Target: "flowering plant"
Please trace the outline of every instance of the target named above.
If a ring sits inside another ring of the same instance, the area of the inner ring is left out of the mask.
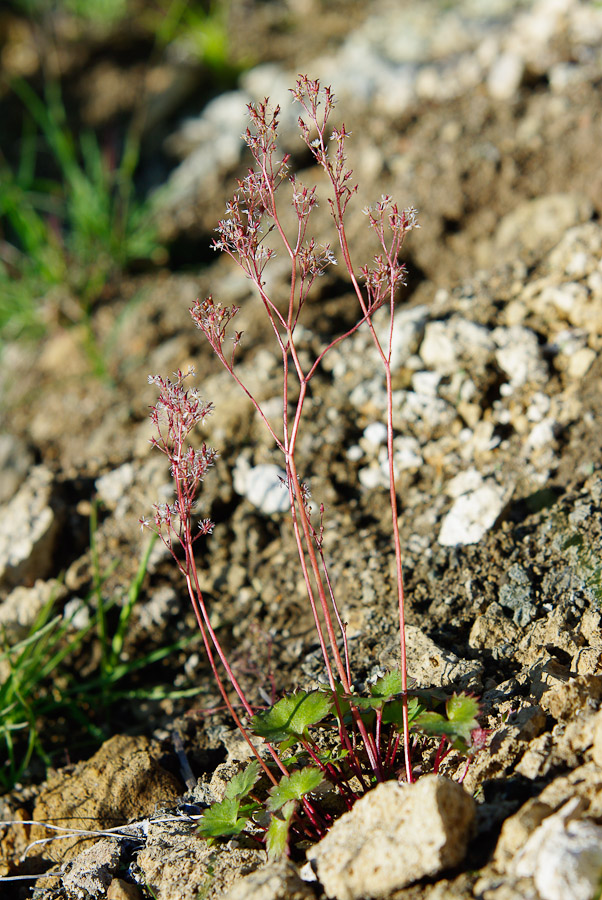
[[[413,731],[440,739],[434,770],[452,747],[469,755],[476,746],[478,703],[462,693],[446,700],[434,692],[410,692],[406,665],[404,588],[393,453],[392,344],[396,294],[406,272],[398,257],[406,234],[417,226],[415,209],[401,210],[388,195],[364,212],[380,247],[371,264],[354,270],[343,219],[356,188],[347,164],[345,147],[349,132],[328,126],[335,100],[331,89],[301,75],[291,93],[303,110],[298,122],[302,139],[330,184],[329,208],[336,235],[337,256],[330,245],[320,246],[308,234],[309,219],[317,204],[316,187],[304,187],[289,170],[289,156],[277,157],[278,106],[271,111],[268,100],[248,107],[251,125],[243,136],[256,164],[239,183],[213,246],[232,257],[256,288],[282,360],[282,428],[272,426],[258,399],[240,377],[234,360],[243,334],[234,330],[228,351],[225,339],[239,308],[222,306],[211,297],[196,301],[190,313],[220,361],[248,397],[283,456],[292,525],[300,565],[324,661],[327,683],[313,690],[296,690],[265,710],[252,709],[214,631],[199,582],[193,544],[213,528],[206,518],[194,529],[194,507],[201,483],[217,453],[204,445],[196,451],[186,443],[191,430],[213,411],[212,403],[204,403],[194,389],[185,387],[185,375],[179,370],[172,382],[157,376],[149,378],[160,390],[151,414],[156,434],[151,442],[168,457],[176,490],[174,503],[155,506],[154,522],[142,521],[160,535],[183,573],[214,678],[230,714],[255,758],[229,785],[224,799],[205,812],[199,829],[210,840],[250,828],[264,841],[272,858],[285,852],[294,838],[315,839],[325,834],[333,816],[315,797],[327,782],[339,793],[340,807],[347,810],[370,785],[391,778],[414,779],[412,761]],[[399,623],[399,668],[381,676],[364,696],[355,689],[346,628],[339,611],[323,547],[323,505],[316,521],[307,486],[298,475],[297,446],[311,381],[326,354],[361,327],[368,329],[383,369],[387,401],[386,422],[392,543],[396,566],[396,588]],[[359,306],[356,324],[324,345],[310,360],[299,352],[296,333],[302,312],[316,278],[339,260],[346,271]],[[264,272],[275,252],[267,236],[277,237],[291,265],[288,298],[282,302],[267,290]],[[296,220],[295,232],[287,235],[281,218],[278,191],[288,185]],[[378,335],[371,318],[382,305],[389,309],[389,325],[384,342]],[[260,801],[256,784],[263,771],[269,785],[265,804]],[[268,823],[260,813],[264,804],[270,814]],[[183,548],[183,558],[177,554],[174,539]]]

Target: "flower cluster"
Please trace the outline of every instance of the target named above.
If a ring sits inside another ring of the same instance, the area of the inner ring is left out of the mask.
[[[151,409],[150,418],[155,427],[155,434],[150,440],[151,445],[159,449],[167,458],[170,464],[170,473],[175,485],[176,499],[171,503],[154,504],[154,527],[148,519],[141,518],[140,525],[156,531],[173,554],[172,533],[176,534],[181,544],[192,543],[199,537],[210,533],[214,527],[210,519],[204,519],[200,522],[196,536],[192,536],[191,523],[200,486],[208,470],[215,462],[217,451],[203,443],[199,449],[187,444],[188,435],[197,425],[202,424],[213,411],[213,404],[202,400],[195,388],[184,389],[184,380],[195,373],[191,368],[185,375],[179,369],[175,374],[174,381],[155,375],[148,378],[149,383],[159,387],[159,397]]]

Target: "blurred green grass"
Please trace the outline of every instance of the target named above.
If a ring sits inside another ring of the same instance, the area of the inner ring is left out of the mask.
[[[11,639],[5,628],[0,630],[0,793],[11,790],[16,784],[50,766],[57,751],[75,756],[83,748],[95,748],[110,736],[114,713],[120,712],[125,702],[145,702],[196,696],[200,692],[198,687],[175,689],[161,684],[153,667],[179,650],[192,644],[197,636],[161,646],[162,635],[158,636],[159,646],[133,659],[124,650],[134,611],[140,599],[154,540],[149,543],[122,602],[118,605],[115,598],[106,596],[106,582],[118,564],[102,572],[96,547],[96,517],[91,515],[92,590],[70,613],[65,611],[65,602],[53,594],[40,610],[27,635],[19,640]],[[79,675],[79,660],[83,653],[89,670],[84,678]],[[144,687],[135,675],[145,669]]]

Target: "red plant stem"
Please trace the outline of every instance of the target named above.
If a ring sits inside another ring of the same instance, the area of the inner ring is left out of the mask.
[[[350,661],[346,630],[346,625],[342,620],[338,608],[334,594],[327,567],[325,558],[321,547],[319,547],[319,553],[325,580],[328,588],[331,602],[342,635],[344,647],[345,668],[349,682],[351,684]]]
[[[305,542],[303,546],[297,523],[295,531],[299,556],[315,621],[321,638],[321,645],[328,671],[331,689],[335,692],[335,686],[328,658],[325,648],[305,559],[305,551],[307,551],[315,581],[329,639],[335,662],[341,683],[346,693],[351,694],[351,686],[337,644],[329,608],[312,540],[310,527],[294,458],[295,443],[300,421],[303,404],[307,388],[307,382],[303,379],[300,385],[300,390],[293,427],[289,438],[287,427],[287,394],[284,390],[284,407],[286,459],[290,490],[296,502],[297,510],[292,503],[293,521],[297,521],[296,510],[300,519]],[[373,744],[357,709],[350,703],[350,707],[354,721],[362,737],[373,770],[378,780],[382,780],[382,776]],[[290,344],[295,358],[292,334]],[[285,378],[287,368],[285,363]],[[298,370],[300,365],[297,360]]]
[[[448,737],[442,736],[440,744],[436,756],[433,769],[436,775],[443,760],[448,756],[453,748],[452,747],[451,743],[448,743]],[[469,764],[470,762],[470,756],[469,758]],[[464,778],[466,773],[464,773]]]
[[[375,712],[376,723],[375,732],[375,741],[376,751],[378,755],[379,759],[382,759],[381,748],[381,740],[382,718],[382,709],[376,709]]]
[[[316,764],[329,778],[335,786],[341,795],[348,809],[351,809],[357,796],[351,789],[340,771],[331,763],[324,764],[319,758],[311,746],[310,742],[302,741],[302,744],[309,756],[313,759]]]
[[[324,821],[321,816],[306,797],[303,797],[301,802],[307,815],[320,837],[323,836],[327,829],[327,825]]]
[[[393,453],[392,396],[391,373],[389,360],[385,368],[387,387],[387,440],[389,475],[390,498],[395,554],[398,595],[398,607],[400,631],[400,647],[402,690],[402,713],[404,750],[407,781],[412,784],[413,779],[410,757],[408,700],[407,685],[407,664],[405,634],[405,607],[404,588],[397,506]]]
[[[301,566],[312,611],[322,653],[324,659],[330,686],[333,691],[335,690],[335,683],[331,665],[325,642],[321,623],[318,614],[314,595],[309,573],[306,562],[297,516],[291,484],[289,489],[289,493],[291,497],[291,513],[295,538]]]
[[[255,757],[258,761],[265,773],[275,786],[279,783],[261,757],[245,728],[239,718],[228,696],[216,666],[211,648],[197,602],[193,592],[189,578],[187,576],[187,584],[192,605],[199,628],[201,632],[206,654],[214,677],[229,713]]]
[[[354,274],[343,223],[343,212],[340,205],[340,200],[332,174],[329,173],[334,188],[337,213],[334,218],[343,257],[362,311],[367,318],[367,324],[385,370],[387,402],[387,445],[390,503],[395,554],[400,636],[400,663],[402,683],[402,717],[404,732],[403,738],[406,772],[406,777],[410,784],[413,780],[410,758],[410,749],[407,681],[407,661],[405,637],[405,600],[401,548],[397,508],[396,488],[393,455],[393,423],[392,418],[393,406],[391,368],[390,363],[391,357],[394,314],[394,287],[391,285],[390,304],[390,322],[388,355],[384,352],[373,325],[360,287]]]
[[[299,547],[300,553],[304,549],[308,555],[317,588],[321,607],[324,614],[326,629],[340,680],[346,693],[350,693],[351,688],[338,647],[328,603],[320,575],[319,567],[313,545],[302,493],[295,464],[294,451],[289,451],[287,458],[287,467],[292,485],[304,538],[305,547]],[[330,686],[334,691],[334,682]]]
[[[207,635],[207,632],[232,685],[249,716],[253,717],[253,711],[242,691],[211,625],[198,578],[198,574],[192,548],[193,543],[190,528],[190,520],[187,516],[181,523],[185,533],[180,539],[185,552],[186,560],[185,576],[190,599],[202,636],[212,671],[228,710],[259,763],[275,785],[277,782],[255,747],[233,707],[217,670]],[[266,746],[283,774],[288,775],[288,771],[271,745],[266,742]],[[176,477],[176,490],[179,504],[185,503],[181,479]],[[188,507],[180,505],[182,511]]]
[[[399,733],[395,733],[395,737],[391,736],[384,764],[385,768],[387,768],[392,765],[395,759],[399,745],[400,741],[400,737]]]

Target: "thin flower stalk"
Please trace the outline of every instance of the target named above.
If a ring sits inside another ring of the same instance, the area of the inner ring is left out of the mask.
[[[253,710],[239,684],[212,626],[199,581],[193,546],[200,537],[211,533],[214,524],[208,519],[201,520],[197,533],[193,536],[192,517],[200,486],[208,470],[214,463],[217,452],[203,444],[200,450],[187,445],[188,434],[199,424],[203,424],[213,410],[213,403],[203,403],[194,387],[185,391],[184,380],[195,372],[191,368],[185,375],[178,369],[174,381],[157,376],[149,376],[149,382],[160,387],[160,396],[151,410],[151,418],[157,434],[149,441],[167,457],[175,487],[176,499],[174,504],[156,504],[154,523],[142,518],[141,525],[155,531],[170,552],[185,579],[190,600],[202,638],[209,663],[218,688],[229,712],[251,750],[272,782],[277,783],[273,774],[263,760],[249,734],[233,707],[217,667],[213,651],[217,653],[232,686],[249,717],[253,716]],[[283,774],[289,774],[276,752],[268,745],[272,756]],[[184,561],[179,560],[173,542],[174,535],[184,551]]]

